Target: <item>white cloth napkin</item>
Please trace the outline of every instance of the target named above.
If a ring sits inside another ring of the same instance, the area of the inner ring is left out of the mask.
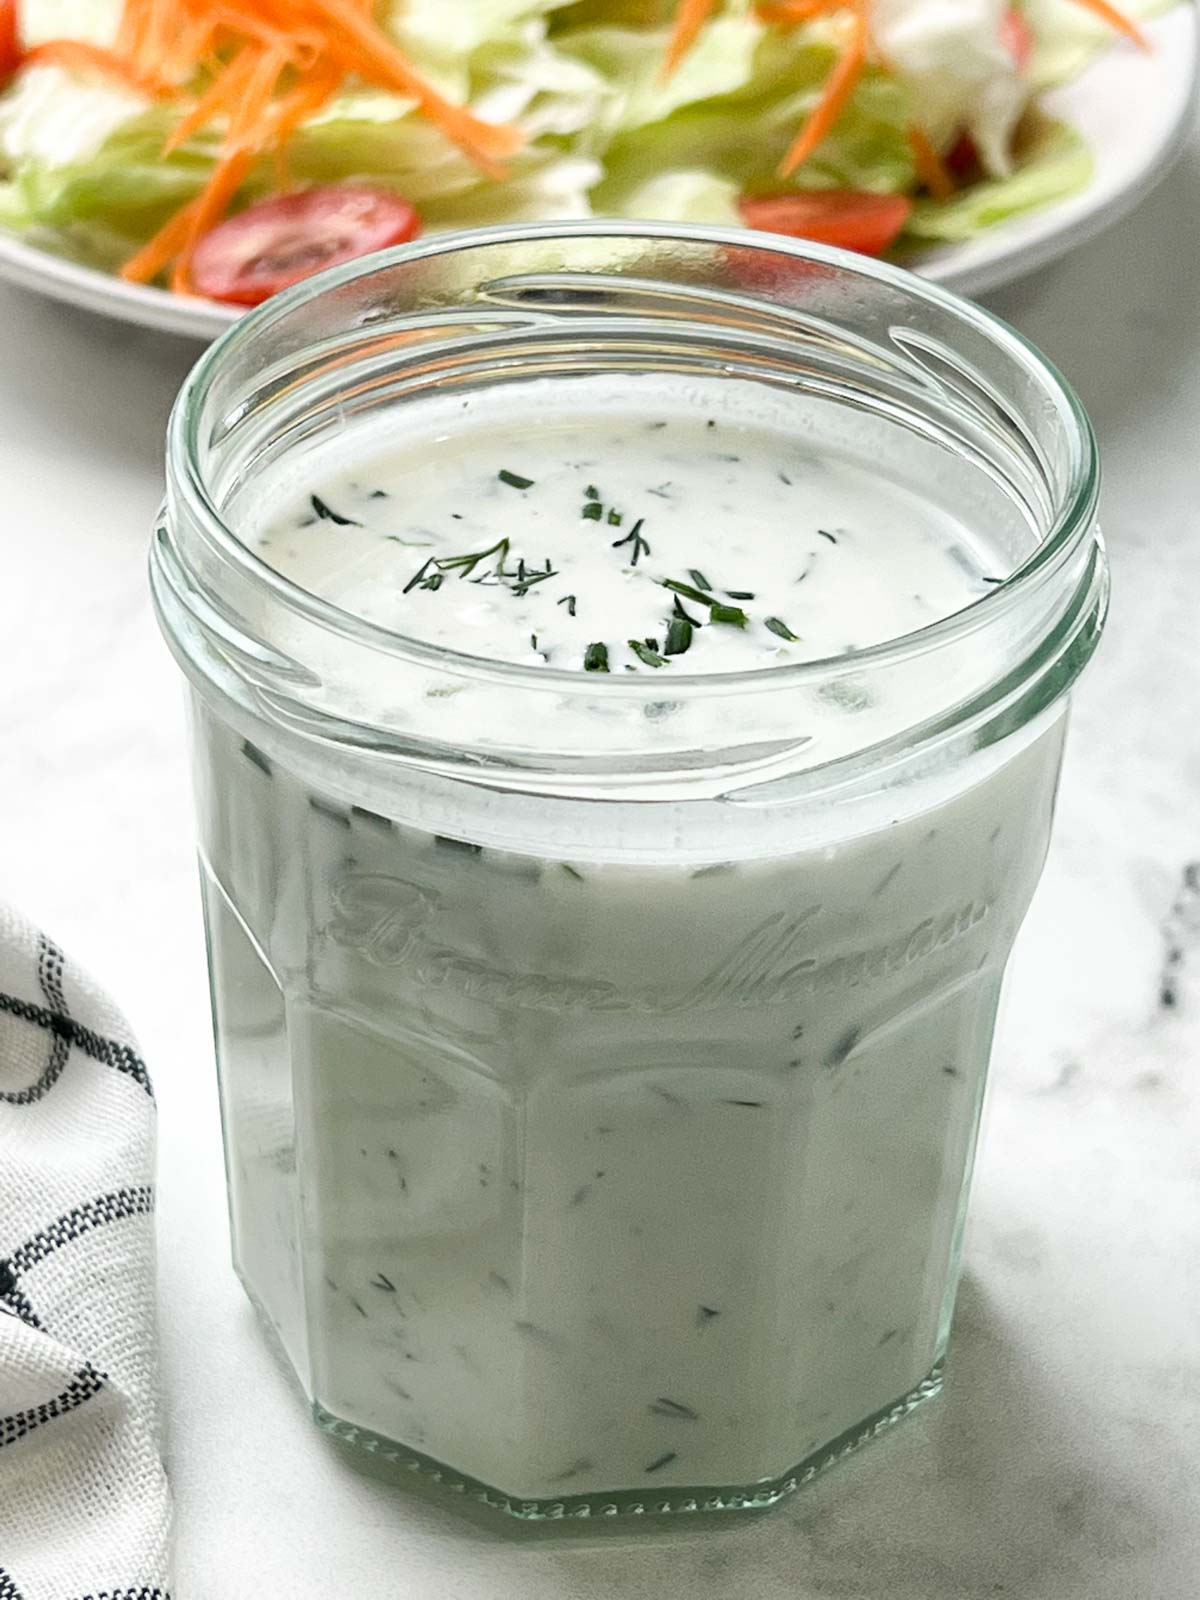
[[[150,1081],[127,1024],[111,1004],[50,940],[0,905],[0,1600],[168,1600],[169,1494],[157,1436],[157,1357],[154,1296],[153,1174],[155,1110]]]

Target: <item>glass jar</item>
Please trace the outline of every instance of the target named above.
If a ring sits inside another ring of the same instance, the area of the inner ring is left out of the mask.
[[[992,317],[893,267],[769,236],[659,225],[582,223],[448,235],[323,274],[246,317],[200,359],[170,425],[167,503],[151,556],[157,612],[191,689],[202,871],[236,1269],[326,1428],[514,1516],[536,1518],[767,1506],[938,1392],[958,1273],[965,1203],[1001,978],[1047,848],[1070,686],[1097,643],[1106,601],[1093,437],[1075,397],[1036,352]],[[975,604],[915,634],[845,656],[749,673],[672,677],[669,702],[652,674],[601,677],[493,663],[396,636],[293,586],[238,542],[239,506],[249,487],[364,418],[400,427],[422,399],[541,379],[650,372],[749,381],[790,409],[799,433],[850,439],[875,468],[982,527],[1012,573]]]

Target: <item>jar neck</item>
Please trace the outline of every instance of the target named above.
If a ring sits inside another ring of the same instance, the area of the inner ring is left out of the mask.
[[[850,781],[860,766],[896,766],[1000,738],[1062,696],[1093,651],[1104,616],[1107,578],[1093,521],[1097,488],[1093,438],[1075,400],[1051,369],[1003,325],[904,274],[817,249],[748,243],[744,234],[591,225],[462,236],[337,272],[249,318],[203,360],[180,397],[171,426],[166,512],[151,557],[155,596],[167,634],[188,672],[300,736],[479,782],[543,792],[652,796]],[[880,451],[907,452],[928,475],[958,474],[964,495],[998,495],[1028,530],[1011,575],[980,602],[913,635],[845,657],[738,674],[672,675],[671,699],[689,713],[646,724],[664,689],[641,674],[608,679],[485,662],[382,631],[293,586],[250,554],[225,510],[244,484],[358,420],[389,416],[403,424],[426,399],[540,378],[558,381],[599,374],[739,378],[871,433]],[[445,715],[445,703],[467,692],[485,707],[469,729]],[[515,704],[518,715],[488,716],[486,707]]]

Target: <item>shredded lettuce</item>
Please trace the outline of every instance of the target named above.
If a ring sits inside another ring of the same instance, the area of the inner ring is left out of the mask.
[[[963,242],[1014,216],[1044,206],[1082,191],[1090,179],[1092,170],[1091,154],[1081,137],[1065,124],[1048,118],[1031,118],[1032,127],[1025,131],[1013,172],[1005,178],[984,180],[965,188],[942,203],[923,199],[916,204],[904,231],[909,239],[944,243]]]
[[[1108,25],[1076,0],[1023,0],[1023,9],[1034,35],[1035,45],[1029,71],[1030,85],[1036,92],[1069,81],[1078,75],[1096,55],[1113,44],[1113,31]],[[1120,8],[1130,17],[1143,20],[1170,10],[1177,0],[1120,0]]]

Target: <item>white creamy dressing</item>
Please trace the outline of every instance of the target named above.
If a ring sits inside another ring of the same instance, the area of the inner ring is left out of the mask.
[[[271,521],[249,543],[264,560],[301,586],[384,628],[470,655],[566,670],[653,671],[663,676],[756,669],[851,652],[918,629],[982,597],[996,571],[955,518],[848,456],[814,448],[779,428],[748,425],[725,403],[709,417],[698,413],[700,395],[681,386],[652,388],[617,410],[607,385],[582,383],[578,405],[558,415],[544,387],[464,407],[474,415],[420,431],[384,454],[311,479],[271,511]]]
[[[870,801],[774,814],[720,804],[706,834],[686,805],[607,807],[584,798],[548,805],[487,785],[429,786],[417,771],[378,767],[202,699],[197,706],[199,812],[238,1268],[323,1411],[514,1496],[602,1509],[617,1490],[673,1506],[681,1486],[755,1485],[821,1461],[928,1389],[944,1349],[969,1167],[1000,979],[1045,851],[1061,742],[1061,717]],[[589,645],[605,642],[612,673],[658,679],[854,651],[978,600],[1013,552],[963,494],[963,520],[889,468],[759,421],[747,387],[726,379],[701,392],[631,383],[623,397],[574,384],[461,408],[458,423],[409,424],[386,455],[375,437],[296,461],[247,500],[247,542],[295,581],[374,622],[504,660],[581,668]],[[551,578],[473,583],[451,566],[434,589],[407,588],[415,572],[506,538],[506,572],[550,564]],[[686,653],[664,656],[674,595],[660,581],[695,569],[709,600],[682,599],[697,625]],[[533,716],[523,691],[500,686],[489,700],[449,702],[461,725]],[[607,723],[565,696],[555,712],[585,746]],[[671,843],[616,849],[661,809],[671,810]],[[833,700],[826,713],[856,739],[863,707]],[[649,549],[634,563],[618,540],[640,520]],[[712,620],[712,603],[743,609],[746,625]],[[666,665],[646,662],[628,639],[653,640]],[[387,695],[364,680],[360,704],[377,712]],[[617,710],[656,738],[670,723]],[[770,632],[768,616],[783,619],[798,642]],[[413,667],[415,700],[433,691]],[[603,513],[583,518],[592,488]]]

